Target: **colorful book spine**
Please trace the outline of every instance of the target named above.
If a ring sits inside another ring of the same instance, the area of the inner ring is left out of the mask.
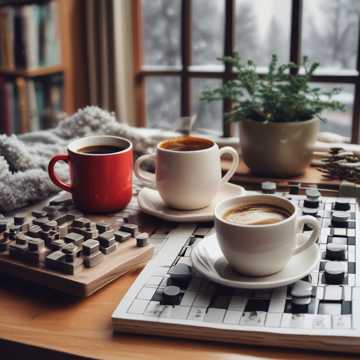
[[[0,45],[1,49],[0,66],[2,68],[11,69],[15,69],[14,48],[13,50],[14,44],[14,24],[15,12],[14,8],[8,6],[0,8]]]
[[[45,45],[44,43],[45,49],[45,64],[48,66],[56,65],[59,64],[61,55],[60,52],[60,40],[61,40],[59,31],[58,14],[59,10],[58,8],[58,4],[55,0],[46,5],[46,13],[47,13],[45,29]]]
[[[44,127],[43,120],[43,114],[45,106],[45,97],[44,86],[43,82],[37,81],[35,83],[35,87],[36,105],[38,118],[37,122],[39,123],[39,127],[42,128]]]
[[[0,78],[0,131],[1,133],[10,134],[11,115],[9,105],[10,107],[9,100],[6,88],[6,84],[4,78]]]
[[[26,49],[24,33],[24,29],[26,29],[26,21],[23,7],[15,8],[14,27],[14,43],[15,63],[17,68],[27,68],[26,57]]]
[[[28,80],[26,84],[27,95],[28,101],[28,105],[29,127],[29,131],[35,131],[40,129],[40,122],[38,110],[36,92],[35,85],[35,81],[31,80]]]
[[[29,119],[29,108],[27,92],[26,85],[26,81],[24,78],[20,77],[16,79],[16,80],[18,107],[18,119],[19,123],[18,126],[18,131],[19,133],[23,133],[28,132],[30,128]]]
[[[39,18],[39,7],[36,5],[27,5],[22,8],[23,22],[23,35],[25,45],[26,63],[28,68],[34,68],[39,67]]]
[[[63,88],[64,90],[63,81],[63,76],[61,75],[55,75],[51,77],[50,76],[48,88],[49,94],[49,105],[54,112],[62,112],[63,106]]]
[[[9,132],[10,134],[17,133],[18,131],[18,123],[17,102],[17,93],[15,85],[12,81],[8,81],[10,82],[6,82],[5,86],[7,94],[7,96],[9,104],[10,121]]]

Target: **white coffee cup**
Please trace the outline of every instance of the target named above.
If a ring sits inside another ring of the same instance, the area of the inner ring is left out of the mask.
[[[239,159],[238,153],[231,147],[224,147],[219,149],[218,145],[211,140],[203,138],[190,136],[185,138],[195,141],[204,142],[204,148],[188,151],[177,150],[166,148],[170,142],[182,141],[185,137],[176,138],[163,141],[158,144],[155,154],[141,156],[136,160],[134,170],[137,177],[144,182],[145,186],[156,188],[166,204],[172,208],[184,210],[191,210],[203,208],[209,205],[215,196],[221,183],[228,182],[235,172],[238,167]],[[225,154],[229,154],[232,158],[232,165],[225,175],[221,178],[221,163],[220,158]],[[142,163],[147,160],[155,160],[156,175],[140,168]]]
[[[320,233],[320,224],[318,220],[311,216],[301,216],[298,208],[290,201],[284,198],[273,195],[245,195],[226,200],[218,204],[215,209],[215,226],[217,238],[221,249],[226,259],[233,268],[244,275],[257,276],[266,276],[281,271],[289,261],[292,256],[301,252],[313,245],[318,238]],[[260,225],[246,225],[240,224],[224,219],[224,215],[232,209],[239,207],[251,205],[249,204],[264,204],[276,206],[286,210],[290,216],[276,223]],[[311,236],[307,238],[300,236],[304,224],[309,224],[312,229]],[[301,238],[302,242],[298,243]]]

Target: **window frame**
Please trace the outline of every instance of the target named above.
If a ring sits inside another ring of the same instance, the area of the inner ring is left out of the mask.
[[[148,76],[171,76],[180,77],[180,116],[189,116],[191,112],[191,79],[199,78],[204,79],[222,79],[223,83],[236,76],[230,64],[226,64],[223,71],[217,71],[201,70],[201,66],[196,66],[196,70],[191,68],[192,42],[192,0],[181,0],[180,41],[181,67],[153,66],[143,66],[143,32],[141,0],[132,0],[133,26],[134,77],[136,112],[137,126],[146,126],[145,81]],[[311,82],[349,84],[354,85],[354,98],[352,114],[352,120],[351,143],[359,143],[360,136],[360,27],[359,27],[357,49],[356,68],[357,74],[331,75],[317,75],[312,77]],[[301,59],[302,21],[303,9],[303,0],[291,0],[290,48],[289,61],[300,65]],[[224,37],[223,55],[228,56],[233,54],[235,47],[235,34],[236,0],[225,0]],[[223,121],[223,137],[229,137],[235,134],[235,123],[230,124]],[[226,98],[223,102],[223,112],[228,112],[231,108],[231,102]]]

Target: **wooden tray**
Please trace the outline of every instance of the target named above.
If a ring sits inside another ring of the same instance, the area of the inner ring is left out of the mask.
[[[45,268],[43,263],[34,266],[16,259],[10,256],[8,251],[0,253],[0,272],[7,275],[18,278],[51,288],[74,296],[85,297],[90,295],[127,272],[132,271],[146,264],[153,254],[154,246],[149,244],[144,247],[136,247],[136,239],[132,238],[122,243],[118,243],[116,250],[108,255],[104,255],[103,262],[92,268],[87,268],[83,265],[76,271],[74,275],[69,275]],[[113,215],[98,216],[86,215],[89,220],[96,222],[104,221],[114,228],[115,220],[122,215],[117,214]],[[44,205],[43,203],[36,206],[27,208],[26,211],[22,211],[21,214],[30,215],[32,210],[41,209]]]
[[[275,182],[280,186],[287,185],[289,181],[299,182],[305,186],[306,185],[317,184],[315,185],[322,186],[332,188],[337,188],[341,182],[337,180],[332,180],[324,179],[321,172],[316,168],[311,166],[307,167],[303,175],[287,178],[275,178],[259,176],[251,173],[249,168],[241,160],[238,168],[231,181],[237,183],[244,185],[248,184],[250,186],[258,185],[265,181],[271,181]],[[230,168],[231,162],[226,160],[222,161],[222,169],[227,170]]]

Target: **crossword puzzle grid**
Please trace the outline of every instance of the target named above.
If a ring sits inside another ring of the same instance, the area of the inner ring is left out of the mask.
[[[312,284],[311,301],[305,312],[294,311],[291,300],[291,285],[274,289],[258,290],[235,289],[222,286],[209,281],[193,270],[190,281],[182,286],[179,302],[176,306],[164,304],[163,289],[171,283],[171,269],[179,263],[191,266],[190,255],[192,247],[214,229],[200,225],[180,225],[168,234],[153,234],[153,241],[162,242],[157,253],[141,274],[113,314],[113,322],[115,330],[120,329],[122,320],[130,321],[127,328],[131,326],[131,320],[135,323],[140,320],[143,324],[152,323],[151,329],[154,335],[158,325],[177,324],[235,330],[264,331],[307,335],[313,333],[319,335],[360,336],[360,303],[359,250],[356,251],[355,241],[358,233],[358,207],[355,199],[349,199],[350,205],[349,220],[346,228],[331,226],[331,217],[335,198],[321,198],[318,215],[322,228],[319,243],[322,255],[320,263],[308,277],[302,279]],[[345,261],[346,271],[343,283],[339,285],[327,285],[324,273],[326,258],[326,243],[345,244]],[[291,200],[301,208],[303,207],[303,196],[292,196]],[[187,337],[186,331],[182,337]]]

